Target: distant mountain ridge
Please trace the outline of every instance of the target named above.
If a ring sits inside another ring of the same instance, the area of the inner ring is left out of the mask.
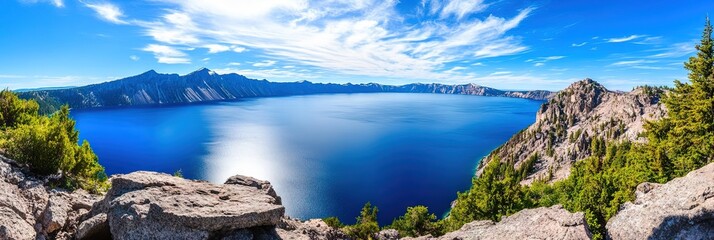
[[[255,80],[235,73],[227,74],[219,74],[205,68],[203,68],[186,75],[170,74],[160,74],[153,70],[134,76],[109,82],[90,85],[81,87],[20,92],[20,97],[27,99],[34,99],[39,102],[44,112],[50,112],[65,103],[76,109],[129,106],[190,103],[210,101],[229,100],[252,97],[264,97],[332,93],[360,93],[387,92],[456,94],[486,96],[498,96],[531,99],[536,100],[547,100],[554,94],[549,91],[540,90],[534,91],[505,91],[473,84],[454,85],[436,84],[423,84],[419,83],[396,86],[373,83],[363,84],[353,84],[313,83],[308,81],[294,82],[270,82],[266,80]]]

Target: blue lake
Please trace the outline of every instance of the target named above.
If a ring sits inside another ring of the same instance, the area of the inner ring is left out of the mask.
[[[338,94],[246,99],[239,101],[177,106],[110,109],[72,112],[82,139],[88,139],[109,174],[127,173],[138,169],[171,173],[181,169],[185,177],[221,183],[231,175],[241,174],[271,181],[282,199],[288,215],[303,219],[337,216],[346,223],[353,223],[363,204],[369,201],[379,208],[379,224],[388,224],[409,206],[424,205],[439,216],[446,212],[457,192],[468,189],[475,169],[480,159],[520,130],[533,123],[541,102],[512,98],[430,94],[371,93],[367,94]]]

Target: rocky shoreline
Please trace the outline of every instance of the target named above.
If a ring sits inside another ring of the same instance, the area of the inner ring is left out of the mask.
[[[280,198],[269,182],[238,175],[227,180],[225,184],[214,184],[203,181],[189,180],[161,173],[140,171],[111,177],[112,188],[105,195],[93,195],[81,190],[71,192],[46,186],[47,180],[33,175],[10,159],[0,157],[0,239],[227,239],[349,239],[344,233],[328,226],[320,218],[302,221],[286,216]],[[710,164],[666,184],[643,183],[638,187],[637,198],[634,202],[625,204],[617,215],[606,225],[610,239],[661,239],[671,237],[689,239],[705,239],[714,234],[714,164]],[[582,212],[571,213],[558,205],[547,208],[527,209],[505,218],[501,222],[477,221],[467,224],[458,230],[439,237],[425,236],[411,239],[590,239],[591,235]],[[396,230],[384,230],[375,235],[373,239],[400,239]]]

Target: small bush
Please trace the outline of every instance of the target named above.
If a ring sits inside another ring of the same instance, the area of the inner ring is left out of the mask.
[[[13,92],[5,90],[0,93],[0,114],[2,118],[3,139],[2,145],[9,157],[21,163],[27,164],[32,172],[43,175],[50,175],[59,174],[61,185],[69,189],[82,188],[91,192],[98,192],[107,189],[107,178],[103,168],[98,162],[98,158],[86,140],[79,146],[79,133],[75,129],[75,122],[69,117],[69,107],[65,105],[58,111],[50,116],[42,116],[38,114],[37,102],[19,99]]]

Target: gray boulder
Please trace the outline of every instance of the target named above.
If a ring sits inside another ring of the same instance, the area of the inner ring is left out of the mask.
[[[487,220],[483,221],[476,221],[466,224],[459,230],[445,234],[437,239],[447,240],[456,239],[501,239],[505,240],[510,239],[516,240],[527,239],[591,239],[591,234],[586,224],[583,212],[571,213],[564,209],[559,205],[548,208],[544,207],[533,209],[526,209],[507,217],[503,218],[500,222],[496,223]],[[422,237],[416,239],[433,239],[430,237]]]
[[[674,179],[665,184],[642,183],[637,187],[636,200],[624,204],[616,215],[610,219],[606,226],[610,239],[714,239],[714,163],[691,172],[684,177]]]
[[[226,180],[224,184],[235,185],[240,185],[245,186],[254,187],[275,198],[278,204],[282,204],[281,199],[277,194],[273,187],[269,181],[254,179],[256,178],[240,175],[235,175]]]
[[[235,230],[225,235],[220,239],[225,240],[230,240],[273,239],[278,240],[282,239],[299,240],[341,240],[349,238],[340,231],[327,226],[321,219],[312,219],[304,222],[294,219],[288,217],[284,217],[279,224],[273,227],[256,227],[252,228]]]
[[[76,234],[76,239],[91,239],[110,238],[109,230],[109,226],[107,220],[107,216],[105,213],[101,213],[90,218],[82,222],[78,227]]]
[[[284,213],[284,207],[278,203],[277,199],[258,188],[240,185],[217,185],[202,181],[193,181],[153,172],[135,172],[131,174],[112,176],[112,187],[103,200],[94,206],[92,216],[105,212],[111,234],[114,239],[207,239],[221,233],[241,229],[264,226],[273,226],[279,223]]]
[[[66,199],[62,197],[57,195],[52,195],[49,199],[47,206],[42,216],[42,225],[45,233],[52,233],[64,227],[67,221],[68,217],[68,213],[71,209],[69,204]]]
[[[381,231],[375,234],[374,239],[377,240],[396,240],[400,238],[400,235],[398,231],[394,229],[384,229],[386,230],[381,230]]]

